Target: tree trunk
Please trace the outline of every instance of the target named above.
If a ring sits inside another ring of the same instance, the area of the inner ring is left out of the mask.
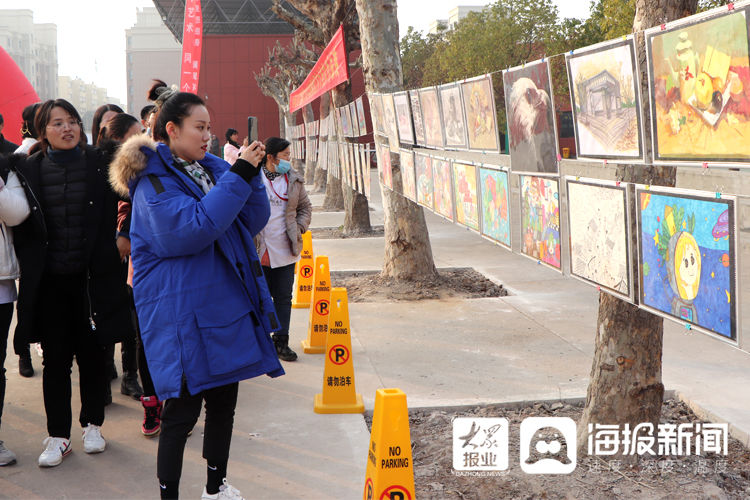
[[[659,421],[664,391],[662,375],[663,319],[606,293],[600,292],[594,355],[585,408],[578,426],[578,448],[581,453],[587,451],[588,424],[630,424],[631,429],[639,423],[651,422],[656,427]],[[698,0],[636,0],[635,32],[695,13]],[[676,178],[675,167],[619,165],[616,172],[617,180],[651,185],[674,186]],[[637,35],[641,73],[641,103],[649,103],[645,43],[643,33]],[[648,104],[642,104],[642,119],[645,126],[644,146],[646,150],[646,165],[652,161]],[[634,214],[631,214],[631,245],[636,248],[637,227]],[[638,276],[638,263],[633,260],[634,276]],[[638,281],[634,279],[635,295],[639,296]],[[621,456],[624,460],[633,458]]]
[[[320,168],[316,168],[314,173],[313,186],[313,192],[318,193],[324,193],[326,189],[327,171]],[[330,94],[327,92],[321,96],[320,105],[320,112],[319,114],[321,122],[325,118],[327,118],[330,112]]]
[[[437,273],[434,263],[423,208],[397,193],[403,190],[398,156],[391,155],[394,191],[381,187],[384,213],[385,249],[383,276],[398,279],[411,280],[435,277]],[[397,4],[396,0],[356,0],[360,29],[364,73],[368,92],[393,92],[402,89],[402,70],[400,56],[398,35]],[[376,147],[384,141],[378,135],[374,134]]]
[[[281,105],[279,108],[278,112],[279,116],[279,138],[286,138],[286,113]],[[260,136],[259,139],[260,141]]]

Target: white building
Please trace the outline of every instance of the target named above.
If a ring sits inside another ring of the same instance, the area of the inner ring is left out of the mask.
[[[33,11],[26,9],[20,10],[0,10],[0,44],[18,65],[34,88],[39,96],[43,100],[57,97],[58,87],[57,25],[50,23],[34,24],[33,19]]]
[[[60,75],[58,79],[59,97],[68,101],[74,106],[81,116],[85,126],[85,131],[90,132],[93,116],[96,109],[103,104],[114,104],[122,107],[122,103],[116,98],[107,96],[107,90],[98,86],[93,83],[86,83],[81,78]]]
[[[436,19],[431,22],[428,27],[428,33],[432,34],[436,34],[443,30],[455,28],[456,24],[471,12],[482,12],[487,6],[457,6],[449,11],[447,19]]]
[[[142,107],[147,104],[146,93],[150,87],[154,78],[158,78],[169,84],[179,84],[181,55],[181,45],[167,28],[155,7],[138,8],[136,24],[132,27],[125,30],[126,44],[127,112],[138,117]]]

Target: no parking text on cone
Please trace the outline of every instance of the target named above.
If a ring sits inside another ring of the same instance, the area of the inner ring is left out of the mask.
[[[347,293],[345,288],[332,288],[330,297],[331,309],[328,332],[326,339],[326,355],[323,382],[323,392],[315,395],[314,408],[315,413],[364,413],[364,404],[361,394],[356,394],[351,344],[348,309]]]
[[[300,259],[295,266],[295,281],[293,291],[292,308],[308,308],[310,304],[313,287],[313,256],[312,235],[309,230],[302,234],[303,243],[303,247],[300,255]]]
[[[328,329],[329,322],[330,304],[329,300],[331,292],[330,285],[330,274],[328,256],[318,256],[315,261],[315,264],[312,281],[314,288],[311,301],[313,306],[310,309],[307,338],[301,342],[302,350],[308,354],[321,354],[325,352],[326,342],[326,336]]]
[[[366,477],[363,495],[363,500],[415,500],[415,492],[407,402],[405,393],[397,388],[377,389],[376,394],[366,472]]]

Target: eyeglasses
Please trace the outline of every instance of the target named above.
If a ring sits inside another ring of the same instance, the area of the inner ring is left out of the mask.
[[[78,128],[82,125],[80,122],[74,119],[66,121],[56,121],[47,125],[47,128],[52,128],[56,130],[60,130],[64,129],[66,125],[73,129]]]

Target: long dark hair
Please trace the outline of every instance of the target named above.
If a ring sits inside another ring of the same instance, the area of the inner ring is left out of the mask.
[[[101,121],[104,114],[108,111],[113,111],[117,113],[123,113],[123,110],[119,106],[112,104],[105,104],[96,109],[94,114],[92,124],[92,143],[97,145],[101,126]]]
[[[37,138],[38,135],[37,130],[34,124],[34,118],[37,111],[41,104],[42,103],[35,103],[25,107],[22,112],[22,120],[23,120],[21,132],[23,138]]]
[[[168,87],[161,80],[155,80],[155,83],[149,91],[148,98],[156,103],[156,112],[157,116],[152,133],[154,139],[169,144],[169,137],[166,131],[166,127],[167,123],[171,122],[180,127],[184,119],[192,113],[192,108],[197,105],[205,105],[204,101],[198,96],[194,94],[185,92],[179,92]]]
[[[50,120],[52,110],[56,107],[60,107],[79,122],[80,131],[79,146],[84,147],[87,143],[87,139],[82,121],[79,113],[71,103],[64,99],[57,99],[53,100],[48,100],[41,104],[35,116],[34,122],[34,126],[38,132],[40,148],[46,156],[49,145],[46,135],[46,128]]]
[[[229,143],[233,146],[239,149],[241,147],[238,143],[231,139],[231,136],[238,133],[238,131],[237,130],[232,128],[228,128],[225,134],[225,137],[228,143]]]

